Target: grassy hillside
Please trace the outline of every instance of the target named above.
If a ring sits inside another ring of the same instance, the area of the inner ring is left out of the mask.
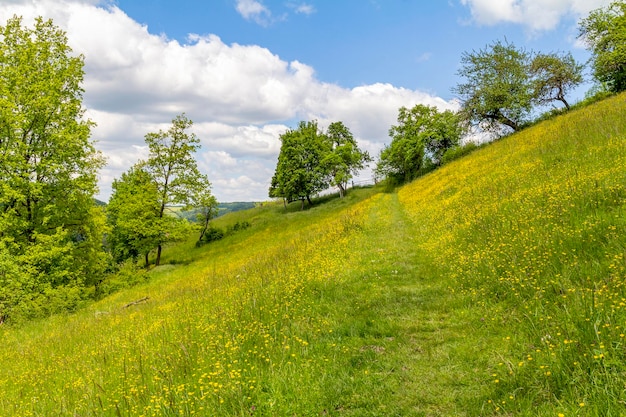
[[[164,266],[152,270],[146,283],[111,296],[75,314],[0,329],[0,415],[222,416],[351,416],[620,415],[625,411],[626,257],[626,96],[622,95],[537,125],[479,150],[392,193],[380,193],[376,188],[355,190],[344,200],[334,199],[302,212],[270,204],[215,219],[221,228],[245,219],[252,227],[197,249],[193,241],[164,251]]]

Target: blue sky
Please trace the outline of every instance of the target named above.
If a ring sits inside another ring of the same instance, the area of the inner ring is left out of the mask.
[[[202,149],[197,156],[200,168],[208,175],[219,201],[265,200],[280,146],[279,135],[302,120],[317,119],[322,127],[341,119],[352,131],[362,147],[375,156],[389,140],[387,132],[396,119],[398,107],[426,104],[445,109],[457,108],[452,88],[461,81],[456,75],[463,52],[481,49],[493,41],[504,39],[526,49],[545,52],[559,51],[572,52],[577,60],[584,63],[590,56],[577,40],[577,21],[591,10],[609,4],[608,0],[334,0],[12,0],[0,2],[0,22],[16,14],[24,16],[27,25],[38,14],[51,19],[66,31],[73,50],[85,56],[84,104],[88,117],[97,123],[92,136],[109,161],[100,176],[100,199],[108,200],[111,182],[146,154],[143,135],[166,128],[175,115],[185,112],[194,122],[194,131],[202,141]],[[571,102],[583,97],[589,83],[574,92]],[[361,177],[372,176],[366,170]]]
[[[459,80],[456,74],[462,52],[482,48],[496,39],[506,39],[516,45],[539,51],[571,51],[581,62],[589,58],[587,50],[573,45],[577,34],[577,13],[566,13],[552,30],[534,30],[530,25],[504,21],[490,25],[473,21],[470,8],[458,1],[375,0],[322,0],[305,2],[265,1],[260,2],[271,14],[262,14],[260,24],[254,18],[246,19],[236,10],[236,2],[232,0],[116,0],[116,4],[136,21],[148,25],[150,30],[184,42],[189,33],[216,34],[226,43],[253,44],[267,48],[287,61],[298,60],[314,68],[319,79],[349,88],[380,82],[433,93],[445,99],[454,98],[451,89]],[[305,12],[297,12],[297,6],[308,5]]]

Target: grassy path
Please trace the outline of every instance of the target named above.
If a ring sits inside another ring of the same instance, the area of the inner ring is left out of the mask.
[[[466,404],[474,404],[479,407],[486,394],[489,376],[485,354],[488,350],[489,338],[481,328],[482,321],[468,306],[463,298],[450,292],[448,288],[449,283],[436,280],[432,269],[415,249],[415,228],[405,214],[396,194],[380,194],[374,198],[363,233],[359,237],[360,268],[351,270],[349,281],[334,289],[338,310],[334,313],[338,333],[346,345],[361,345],[351,361],[354,383],[343,390],[342,399],[346,406],[343,415],[400,415],[404,416],[469,415]]]

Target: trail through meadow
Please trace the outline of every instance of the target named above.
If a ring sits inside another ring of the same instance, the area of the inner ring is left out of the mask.
[[[380,400],[380,411],[396,412],[400,415],[466,415],[461,404],[478,403],[485,397],[484,391],[489,378],[487,364],[490,341],[499,335],[486,333],[482,325],[485,319],[476,315],[463,297],[450,291],[448,282],[436,279],[435,267],[417,250],[415,226],[408,218],[395,193],[374,196],[364,230],[355,246],[361,247],[361,272],[362,282],[345,285],[346,296],[352,300],[346,304],[346,326],[358,326],[359,316],[372,321],[369,325],[371,338],[364,331],[361,350],[368,352],[371,360],[362,377],[369,380],[370,389],[353,395],[369,395]]]

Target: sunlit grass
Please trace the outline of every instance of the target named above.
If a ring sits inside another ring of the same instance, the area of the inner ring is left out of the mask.
[[[619,415],[624,412],[626,363],[624,340],[626,321],[626,211],[626,106],[622,95],[598,105],[556,118],[494,144],[402,190],[399,196],[426,237],[418,245],[445,268],[451,291],[470,295],[477,308],[483,309],[486,322],[508,333],[500,345],[493,347],[491,367],[482,371],[492,377],[494,388],[487,401],[493,413],[531,413],[553,415],[555,409],[567,415]]]
[[[619,415],[624,413],[626,361],[626,212],[626,168],[625,101],[623,95],[549,121],[485,147],[426,176],[394,193],[381,193],[378,188],[355,190],[345,199],[329,199],[301,212],[299,204],[268,203],[249,211],[231,213],[214,221],[219,228],[247,220],[251,227],[198,248],[192,235],[188,241],[165,249],[161,267],[151,269],[146,282],[114,294],[74,314],[0,328],[0,416],[251,416],[352,416]]]

